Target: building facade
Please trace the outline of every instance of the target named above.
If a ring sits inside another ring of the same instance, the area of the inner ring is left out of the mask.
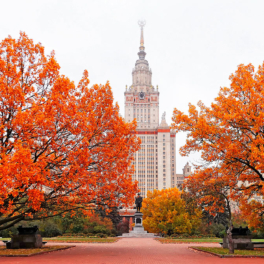
[[[152,191],[157,188],[159,190],[177,186],[176,178],[175,131],[171,130],[166,122],[165,113],[162,114],[162,118],[160,123],[159,117],[160,113],[159,106],[159,99],[160,93],[157,85],[155,89],[152,83],[152,73],[148,62],[145,58],[146,54],[144,44],[143,28],[144,24],[140,24],[141,30],[140,45],[138,54],[139,58],[136,62],[132,72],[132,85],[128,87],[124,93],[125,105],[125,121],[130,122],[136,118],[137,122],[137,128],[136,132],[141,140],[141,148],[135,155],[134,159],[135,172],[133,176],[133,180],[137,180],[139,184],[139,188],[143,197],[146,197],[147,191]]]
[[[189,176],[191,175],[191,166],[188,161],[183,169],[183,174],[176,174],[176,178],[175,176],[176,182],[176,187],[181,190],[185,179]]]

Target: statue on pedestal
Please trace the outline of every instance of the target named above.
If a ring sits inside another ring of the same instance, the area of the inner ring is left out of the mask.
[[[140,212],[141,206],[142,208],[142,203],[143,199],[138,192],[138,195],[135,199],[136,208],[137,212]]]

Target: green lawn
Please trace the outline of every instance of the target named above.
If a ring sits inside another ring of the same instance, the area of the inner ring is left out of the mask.
[[[264,249],[257,249],[253,250],[235,250],[235,253],[233,254],[232,255],[238,256],[264,256]],[[221,255],[230,255],[232,254],[229,254],[229,250],[227,249],[220,248],[208,247],[192,247],[190,248],[201,250],[206,252],[218,254]]]
[[[165,238],[156,238],[156,240],[160,242],[165,244],[168,243],[176,244],[177,243],[219,243],[223,241],[221,238],[207,238],[183,239]],[[256,242],[264,242],[264,239],[254,239],[251,241]]]
[[[0,246],[0,256],[27,256],[34,255],[39,253],[55,251],[65,249],[72,247],[73,246],[45,246],[41,248],[29,249],[6,249],[6,247],[4,246]]]

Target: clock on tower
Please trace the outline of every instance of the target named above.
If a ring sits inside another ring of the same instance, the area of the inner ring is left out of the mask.
[[[141,99],[141,100],[145,98],[145,93],[144,92],[140,92],[139,95],[139,99]]]

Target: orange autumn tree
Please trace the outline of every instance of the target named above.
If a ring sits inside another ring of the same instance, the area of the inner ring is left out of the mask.
[[[185,114],[174,108],[172,128],[178,131],[188,132],[188,137],[186,143],[180,150],[182,155],[187,155],[193,151],[199,151],[203,160],[206,165],[216,166],[219,174],[229,178],[228,183],[231,187],[230,192],[233,198],[240,201],[242,205],[248,203],[249,199],[255,195],[264,196],[264,150],[264,107],[263,103],[264,95],[264,64],[261,65],[256,72],[251,64],[247,65],[240,65],[235,73],[230,76],[231,83],[229,88],[227,87],[221,88],[218,96],[210,107],[206,107],[202,102],[198,102],[199,112],[194,105],[189,104],[189,113]],[[257,203],[260,208],[259,213],[263,216],[264,210],[263,204]]]
[[[202,209],[203,213],[203,217],[209,221],[210,223],[214,222],[220,224],[227,225],[232,219],[232,208],[237,207],[236,203],[231,199],[231,185],[229,181],[231,177],[219,174],[217,167],[210,167],[212,168],[201,169],[194,172],[192,176],[188,177],[185,181],[183,187],[183,198],[190,207],[191,204],[194,208],[198,207]]]
[[[176,188],[168,188],[170,189],[155,190],[152,192],[148,191],[147,196],[143,201],[142,205],[143,221],[144,228],[149,232],[154,233],[161,233],[170,235],[173,234],[191,233],[200,222],[201,210],[195,208],[194,214],[190,214],[186,209],[185,201],[181,197],[181,192]]]
[[[243,219],[245,219],[249,226],[249,227],[253,229],[253,233],[261,232],[264,233],[264,221],[263,206],[260,202],[255,200],[251,200],[250,202],[244,203],[243,204],[241,207],[242,215]]]
[[[20,33],[19,39],[6,38],[0,44],[0,106],[1,110],[0,127],[0,230],[10,227],[22,220],[39,219],[74,211],[79,208],[83,210],[101,208],[107,210],[117,206],[124,206],[133,202],[134,195],[137,191],[137,184],[132,182],[133,167],[131,165],[133,155],[139,148],[140,144],[139,139],[135,136],[136,122],[126,123],[119,113],[119,106],[113,103],[113,95],[109,84],[89,86],[88,74],[86,70],[77,86],[65,76],[60,74],[60,67],[53,52],[50,56],[45,56],[42,44],[36,44],[24,33]]]

